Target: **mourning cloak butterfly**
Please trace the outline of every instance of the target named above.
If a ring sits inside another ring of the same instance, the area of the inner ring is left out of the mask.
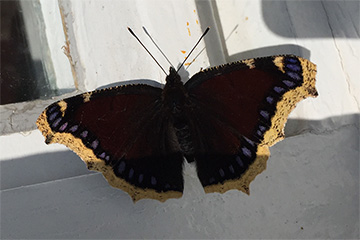
[[[122,86],[89,92],[56,102],[44,110],[37,121],[37,126],[46,139],[46,143],[61,143],[73,150],[87,165],[90,170],[100,171],[111,185],[127,192],[134,201],[144,198],[150,198],[164,201],[168,199],[181,197],[184,188],[182,170],[184,158],[189,162],[195,162],[199,179],[206,193],[215,192],[223,193],[231,189],[237,189],[249,194],[249,185],[254,178],[266,168],[266,162],[270,154],[269,147],[284,138],[283,130],[289,114],[299,101],[310,96],[317,97],[315,85],[316,66],[308,60],[291,55],[284,55],[244,60],[200,71],[184,84],[175,70],[171,68],[163,89],[143,84]]]

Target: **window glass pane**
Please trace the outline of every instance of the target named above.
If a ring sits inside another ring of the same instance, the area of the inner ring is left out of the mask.
[[[1,1],[1,50],[0,105],[32,100],[42,98],[42,99],[49,98],[57,94],[56,85],[46,38],[44,31],[44,24],[40,9],[40,2],[36,0],[30,1]]]

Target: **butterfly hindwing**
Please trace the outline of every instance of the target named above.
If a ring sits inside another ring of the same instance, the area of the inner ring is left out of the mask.
[[[169,143],[166,118],[162,116],[160,100],[162,90],[148,85],[129,85],[125,86],[85,93],[52,104],[41,114],[37,122],[38,127],[46,138],[46,143],[62,143],[74,151],[86,162],[89,169],[102,172],[111,185],[122,189],[130,194],[134,201],[144,198],[152,198],[163,201],[171,197],[181,197],[183,189],[182,164],[183,160],[182,154],[176,151]]]
[[[249,184],[256,176],[266,168],[266,161],[270,154],[268,148],[283,138],[283,131],[288,115],[299,101],[310,96],[316,97],[315,80],[316,66],[307,60],[291,55],[242,60],[242,61],[204,70],[193,76],[185,85],[195,106],[193,121],[200,136],[194,143],[206,147],[195,153],[195,160],[199,178],[206,192],[223,192],[234,188],[249,193]],[[213,137],[217,136],[216,143]]]
[[[249,194],[249,185],[256,176],[258,174],[264,170],[266,166],[266,161],[269,155],[269,151],[267,146],[260,146],[249,140],[243,137],[240,143],[239,151],[236,153],[221,154],[217,153],[209,154],[199,154],[195,156],[195,160],[199,179],[203,186],[206,193],[215,192],[223,193],[231,189],[237,189]]]

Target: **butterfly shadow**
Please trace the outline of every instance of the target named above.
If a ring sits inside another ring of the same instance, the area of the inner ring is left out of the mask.
[[[128,80],[116,82],[100,86],[101,87],[96,88],[96,90],[104,89],[109,88],[120,86],[129,85],[133,84],[134,85],[139,84],[143,84],[158,88],[164,88],[164,83],[159,82],[149,79],[136,79],[132,80]],[[189,77],[189,73],[185,68],[181,68],[178,72],[181,77],[182,82],[184,83],[189,80],[190,76]],[[178,67],[182,66],[181,65],[180,62],[177,66]]]
[[[311,54],[310,50],[306,48],[299,45],[293,44],[283,44],[281,45],[277,45],[259,48],[257,48],[246,51],[241,52],[228,56],[227,59],[230,62],[237,61],[240,59],[247,59],[256,57],[260,57],[276,55],[283,55],[290,54],[298,56],[306,59],[310,59]]]
[[[141,84],[145,84],[153,87],[162,88],[164,87],[164,84],[158,82],[150,79],[136,79],[132,80],[128,80],[116,82],[104,85],[97,88],[95,89],[97,90],[109,88],[126,85],[132,85]]]

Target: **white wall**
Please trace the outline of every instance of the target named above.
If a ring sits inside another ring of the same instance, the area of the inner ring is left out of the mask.
[[[103,85],[123,80],[138,79],[152,79],[164,83],[165,75],[129,33],[126,28],[131,27],[160,62],[168,70],[168,66],[140,27],[145,27],[175,66],[185,58],[181,50],[188,52],[206,27],[210,26],[211,30],[193,56],[207,46],[188,70],[191,76],[202,67],[263,55],[294,53],[307,57],[318,66],[317,85],[319,98],[302,101],[292,114],[286,128],[289,137],[271,148],[272,155],[268,162],[268,169],[258,176],[251,185],[251,195],[247,196],[237,191],[230,191],[224,194],[204,194],[192,166],[187,166],[185,174],[185,190],[183,198],[160,203],[153,200],[142,200],[134,205],[126,193],[110,187],[100,174],[88,171],[80,159],[62,145],[45,145],[43,137],[37,130],[0,136],[1,184],[1,237],[8,238],[359,238],[359,98],[360,94],[359,67],[360,59],[359,24],[359,3],[354,1],[305,1],[216,1],[211,3],[204,1],[73,1],[60,1],[69,38],[76,79],[80,91],[91,90]],[[38,100],[34,111],[40,115],[44,102]],[[8,114],[1,116],[1,125],[10,120]],[[45,8],[49,9],[48,1],[41,1]],[[68,67],[66,75],[72,76]],[[51,9],[60,10],[53,4]]]

